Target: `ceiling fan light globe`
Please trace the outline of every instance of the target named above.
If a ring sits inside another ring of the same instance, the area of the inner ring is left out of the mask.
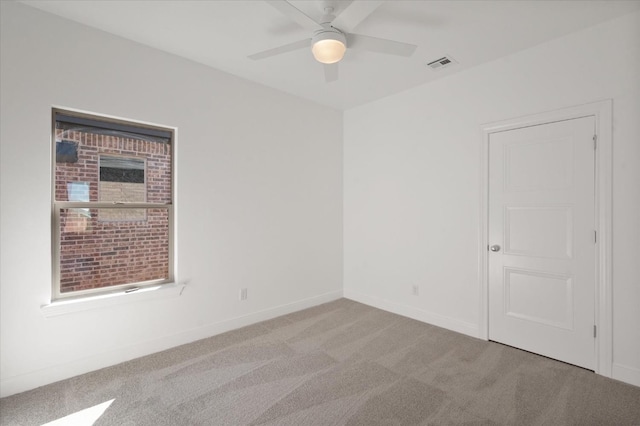
[[[312,40],[312,52],[315,59],[324,64],[332,64],[340,61],[344,56],[346,49],[346,39],[343,34],[336,30],[330,31],[321,31],[316,34]]]
[[[315,59],[319,62],[326,64],[332,64],[340,61],[343,57],[347,47],[341,42],[337,40],[326,39],[316,42],[311,49]]]

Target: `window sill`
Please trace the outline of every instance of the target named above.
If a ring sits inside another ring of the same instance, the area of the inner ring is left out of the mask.
[[[115,306],[127,303],[144,301],[156,299],[163,299],[180,296],[185,288],[185,284],[170,283],[157,286],[142,288],[132,293],[126,293],[123,291],[112,293],[71,299],[54,301],[49,304],[41,306],[41,311],[46,318],[54,317],[79,312]]]

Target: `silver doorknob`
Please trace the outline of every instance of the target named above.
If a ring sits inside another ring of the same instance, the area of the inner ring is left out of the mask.
[[[494,252],[498,252],[500,250],[500,246],[498,245],[492,245],[490,248],[491,251]]]

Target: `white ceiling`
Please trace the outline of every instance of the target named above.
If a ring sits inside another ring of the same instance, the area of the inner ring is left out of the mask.
[[[340,65],[340,77],[337,82],[325,83],[322,65],[315,61],[309,49],[298,50],[259,61],[247,59],[250,54],[306,38],[312,35],[263,0],[206,1],[170,0],[21,0],[26,4],[161,50],[175,54],[271,87],[339,109],[346,109],[399,92],[447,75],[527,48],[615,17],[640,9],[640,1],[591,0],[587,1],[479,1],[408,1],[388,0],[356,27],[354,32],[419,45],[411,59],[364,51],[348,50]],[[340,12],[352,1],[310,1],[290,0],[293,5],[315,19],[320,19],[325,4],[330,3]],[[459,64],[447,69],[432,71],[425,64],[446,54],[456,59]]]

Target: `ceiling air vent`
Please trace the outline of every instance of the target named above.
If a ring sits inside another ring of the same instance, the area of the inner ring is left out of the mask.
[[[454,59],[449,56],[445,56],[443,57],[438,59],[434,61],[428,63],[427,66],[434,70],[439,70],[443,68],[452,66],[452,65],[457,63]]]

